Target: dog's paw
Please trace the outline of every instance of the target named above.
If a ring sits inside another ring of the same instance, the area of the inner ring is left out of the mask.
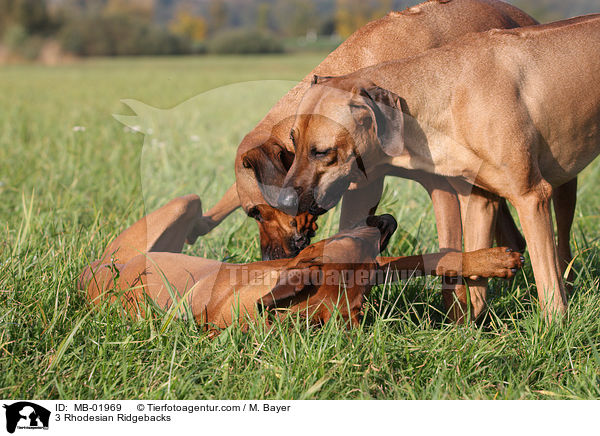
[[[199,217],[194,224],[188,233],[186,237],[186,243],[190,245],[194,244],[199,236],[203,236],[210,232],[215,226],[214,222],[210,218],[206,217]]]
[[[525,259],[522,254],[506,247],[495,247],[495,248],[479,250],[465,254],[465,258],[463,275],[467,277],[474,278],[484,277],[485,278],[497,277],[506,279],[510,279],[514,277],[519,269],[523,267]]]
[[[371,227],[375,227],[379,230],[381,235],[380,244],[380,252],[385,250],[390,239],[393,234],[397,228],[397,222],[394,217],[388,214],[384,214],[379,216],[369,216],[366,220],[366,224]]]
[[[318,216],[312,215],[308,213],[303,213],[296,216],[295,220],[297,230],[299,234],[306,235],[309,239],[316,235],[315,234],[318,227],[317,220]]]

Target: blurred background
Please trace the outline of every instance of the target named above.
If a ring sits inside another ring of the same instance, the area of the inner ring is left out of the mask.
[[[276,53],[306,51],[330,51],[360,26],[393,10],[400,10],[420,2],[416,0],[0,0],[0,63],[36,61],[51,64],[92,56],[176,55],[191,54],[237,54]],[[600,11],[600,0],[514,0],[510,1],[543,22]]]

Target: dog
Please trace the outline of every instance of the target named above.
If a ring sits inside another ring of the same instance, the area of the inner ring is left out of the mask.
[[[131,315],[144,314],[147,297],[159,307],[167,309],[183,300],[188,302],[194,319],[201,325],[217,330],[239,321],[245,323],[256,319],[262,311],[286,310],[282,313],[296,312],[309,317],[312,323],[327,323],[336,307],[345,320],[358,326],[363,301],[373,285],[400,279],[416,272],[453,277],[472,276],[512,278],[525,261],[520,254],[507,248],[497,248],[469,253],[440,253],[417,256],[376,258],[384,248],[398,225],[391,215],[371,216],[365,224],[343,232],[305,248],[295,258],[256,262],[247,264],[229,264],[214,260],[184,255],[180,252],[190,232],[203,215],[200,199],[195,194],[177,198],[133,224],[108,245],[101,257],[84,269],[79,278],[79,289],[86,290],[90,300],[99,305],[104,299],[119,301]]]
[[[278,192],[293,160],[294,147],[288,136],[297,107],[303,94],[310,86],[313,75],[341,75],[382,62],[413,56],[431,48],[440,46],[470,32],[479,32],[495,28],[511,28],[536,24],[535,20],[514,6],[495,0],[435,0],[423,3],[401,12],[392,12],[383,18],[369,23],[355,32],[274,106],[259,124],[247,134],[239,146],[235,160],[236,182],[218,203],[206,213],[204,219],[198,223],[194,233],[196,237],[207,233],[240,205],[248,215],[256,220],[259,228],[263,260],[294,256],[308,244],[317,227],[315,216],[307,213],[288,214],[276,209]],[[474,189],[473,195],[458,195],[445,178],[430,174],[413,172],[410,176],[425,187],[431,197],[435,213],[440,249],[462,251],[463,235],[461,227],[461,214],[472,209],[470,222],[464,225],[465,249],[472,250],[492,245],[486,240],[481,241],[480,218],[489,203],[487,193]],[[340,218],[340,229],[346,229],[375,210],[382,193],[383,178],[345,193]],[[499,245],[507,245],[517,250],[524,250],[524,242],[504,202],[499,202],[496,239]],[[445,284],[443,293],[445,305],[452,319],[459,320],[466,311],[466,287]],[[470,290],[473,313],[480,314],[485,306],[486,283],[471,283]],[[556,208],[572,219],[573,210],[566,207],[557,192]],[[567,248],[570,227],[566,231]]]
[[[473,184],[511,202],[517,210],[529,249],[542,311],[550,319],[567,311],[566,298],[554,236],[549,203],[556,188],[572,181],[600,152],[600,15],[590,15],[541,26],[475,34],[410,59],[385,63],[336,78],[315,79],[314,84],[303,96],[292,131],[295,148],[295,158],[278,200],[283,210],[309,211],[317,215],[337,203],[350,184],[400,171],[426,172],[450,178],[457,187]],[[494,227],[490,224],[482,238],[489,241]]]

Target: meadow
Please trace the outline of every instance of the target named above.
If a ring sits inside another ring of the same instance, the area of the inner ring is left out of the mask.
[[[545,324],[538,310],[530,262],[513,281],[491,281],[488,312],[478,324],[455,326],[442,316],[439,280],[422,278],[374,289],[369,298],[361,327],[349,331],[338,318],[318,329],[291,317],[270,327],[258,323],[247,332],[233,325],[214,339],[192,322],[174,319],[169,312],[135,320],[125,317],[115,305],[93,310],[75,284],[85,263],[93,261],[116,234],[145,214],[177,195],[198,193],[206,209],[216,202],[233,181],[233,157],[239,141],[281,95],[325,56],[314,54],[243,57],[96,59],[53,67],[19,65],[0,67],[0,397],[14,399],[411,399],[591,399],[600,397],[599,206],[600,161],[593,164],[581,174],[573,240],[575,282],[568,315],[561,323]],[[413,182],[395,179],[388,181],[380,211],[394,214],[400,227],[385,254],[406,255],[437,250],[433,211],[425,191]],[[185,249],[187,253],[234,262],[259,260],[258,232],[255,223],[238,210],[214,231]],[[318,239],[336,233],[337,210],[321,218]]]

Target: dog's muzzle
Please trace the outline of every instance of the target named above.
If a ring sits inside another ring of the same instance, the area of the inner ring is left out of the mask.
[[[293,188],[289,187],[281,190],[278,197],[277,202],[278,208],[289,215],[293,216],[297,215],[299,199],[297,192]]]
[[[293,243],[294,249],[298,251],[298,252],[310,245],[310,237],[307,235],[300,234],[295,236],[294,236],[292,241]]]

